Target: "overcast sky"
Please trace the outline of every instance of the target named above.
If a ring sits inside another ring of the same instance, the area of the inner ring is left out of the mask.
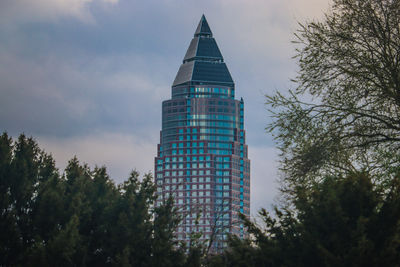
[[[142,173],[153,171],[153,164],[161,126],[161,102],[170,98],[172,83],[201,16],[205,14],[236,85],[236,99],[243,97],[245,102],[245,125],[251,163],[251,203],[252,215],[261,207],[270,208],[277,193],[277,154],[272,137],[263,130],[270,119],[264,105],[264,94],[278,90],[284,92],[293,87],[289,80],[296,74],[296,62],[291,58],[294,54],[294,46],[290,42],[299,22],[321,19],[329,6],[329,0],[157,0],[0,0],[0,129],[15,137],[22,133],[35,137],[42,148],[53,154],[61,170],[74,155],[91,166],[106,165],[112,178],[118,183],[127,178],[131,170],[136,168]]]

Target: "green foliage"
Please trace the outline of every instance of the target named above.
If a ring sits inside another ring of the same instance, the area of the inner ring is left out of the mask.
[[[70,160],[63,175],[60,175],[51,156],[42,151],[34,140],[21,135],[15,143],[5,132],[0,137],[0,228],[0,266],[24,265],[33,266],[120,266],[183,266],[187,259],[185,250],[174,241],[174,232],[179,222],[171,199],[159,207],[154,208],[155,190],[151,175],[147,175],[141,180],[137,172],[133,171],[127,181],[117,187],[107,174],[105,167],[90,169],[87,165],[83,165],[75,158]]]
[[[400,117],[400,0],[333,0],[332,9],[322,22],[310,22],[300,25],[300,29],[296,34],[298,74],[294,81],[298,86],[287,95],[279,93],[267,96],[267,104],[274,120],[266,129],[273,134],[281,152],[281,175],[282,205],[271,215],[264,209],[260,211],[262,227],[242,216],[251,238],[244,241],[231,236],[229,248],[210,262],[214,266],[400,266]]]
[[[185,254],[184,247],[179,246],[178,242],[174,240],[174,233],[181,219],[177,216],[170,216],[170,214],[174,214],[177,211],[173,204],[173,199],[170,197],[165,204],[165,205],[155,208],[154,232],[154,236],[152,244],[152,248],[154,253],[154,261],[152,261],[152,266],[177,266],[184,264],[186,255]],[[179,250],[175,250],[176,247],[179,247]]]
[[[282,154],[281,167],[284,175],[282,190],[292,197],[299,188],[309,186],[325,175],[347,174],[357,170],[367,171],[376,178],[393,179],[393,174],[390,169],[399,167],[400,125],[400,0],[334,0],[331,12],[327,14],[322,22],[312,22],[301,24],[295,42],[298,46],[296,58],[299,66],[298,74],[294,81],[298,87],[287,96],[278,93],[267,96],[267,104],[275,119],[267,128],[274,135]]]
[[[307,197],[299,198],[295,204],[296,214],[286,209],[275,209],[275,215],[271,216],[267,211],[261,209],[260,214],[263,221],[263,228],[248,220],[243,216],[247,228],[252,237],[252,240],[241,240],[235,237],[231,237],[229,249],[219,257],[219,265],[234,266],[400,266],[400,190],[399,177],[383,192],[373,185],[371,178],[365,173],[353,173],[346,177],[327,177],[308,191]]]

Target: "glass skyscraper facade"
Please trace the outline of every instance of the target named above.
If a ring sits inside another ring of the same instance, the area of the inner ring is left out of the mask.
[[[160,142],[155,160],[155,182],[157,186],[157,206],[172,195],[182,218],[181,223],[176,232],[176,238],[183,241],[189,241],[191,234],[201,232],[204,240],[212,241],[212,250],[217,251],[225,247],[228,232],[244,238],[246,234],[238,216],[239,212],[250,216],[250,163],[245,139],[244,120],[244,100],[235,100],[235,85],[207,22],[203,14],[172,86],[172,98],[162,102],[162,129],[160,135]]]

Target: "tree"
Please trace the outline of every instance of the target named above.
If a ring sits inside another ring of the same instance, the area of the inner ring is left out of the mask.
[[[274,134],[281,152],[282,190],[282,207],[275,207],[274,216],[263,210],[259,211],[264,223],[261,227],[242,217],[252,238],[244,241],[231,237],[229,249],[216,260],[217,264],[249,266],[400,266],[400,186],[400,43],[400,0],[333,0],[332,9],[322,22],[311,22],[301,25],[296,37],[299,72],[294,81],[297,87],[286,96],[280,93],[267,96],[267,103],[274,119],[266,129]]]
[[[4,132],[0,138],[0,188],[1,218],[0,223],[3,230],[0,236],[0,265],[18,265],[25,261],[28,257],[36,243],[37,235],[42,229],[35,224],[34,217],[40,184],[44,183],[56,175],[56,170],[53,162],[50,156],[40,149],[37,144],[32,138],[28,138],[24,135],[20,135],[17,141],[13,143],[11,138]]]
[[[400,189],[399,176],[388,185],[386,194],[372,184],[372,179],[365,173],[354,173],[344,177],[326,176],[321,183],[309,190],[309,196],[297,199],[295,203],[296,213],[286,209],[275,209],[275,216],[271,216],[267,211],[261,209],[260,214],[263,221],[263,227],[258,226],[243,216],[246,226],[252,237],[248,240],[241,240],[236,237],[231,237],[229,248],[220,256],[215,259],[215,266],[360,266],[400,266]]]
[[[298,46],[296,57],[300,71],[294,81],[298,87],[287,96],[278,93],[267,96],[267,104],[273,113],[274,121],[266,128],[274,134],[282,155],[281,166],[284,175],[282,188],[289,196],[295,194],[297,189],[318,182],[318,178],[328,174],[348,173],[358,170],[364,170],[378,177],[393,179],[392,168],[399,166],[400,156],[400,0],[333,0],[332,12],[327,13],[323,22],[312,22],[301,24],[295,42]],[[382,172],[386,172],[388,176],[381,176]]]
[[[174,208],[172,198],[163,205],[154,208],[155,188],[150,173],[141,179],[139,173],[133,171],[127,181],[117,186],[109,177],[105,167],[97,167],[92,170],[85,164],[81,164],[76,157],[69,161],[64,173],[60,175],[51,156],[40,149],[35,140],[21,135],[15,142],[5,133],[0,136],[0,228],[0,266],[11,266],[18,265],[37,266],[110,266],[114,265],[135,266],[184,266],[189,259],[184,250],[174,239],[175,230],[180,220]]]

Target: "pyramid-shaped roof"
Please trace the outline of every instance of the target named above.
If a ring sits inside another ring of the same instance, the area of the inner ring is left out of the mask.
[[[191,42],[184,58],[183,63],[180,68],[174,81],[173,86],[192,83],[215,84],[220,84],[228,86],[234,86],[234,84],[228,69],[223,59],[222,55],[214,38],[205,16],[203,15],[198,25],[193,38]]]
[[[200,36],[212,36],[212,33],[207,21],[204,15],[205,14],[203,14],[195,32],[195,37]]]

